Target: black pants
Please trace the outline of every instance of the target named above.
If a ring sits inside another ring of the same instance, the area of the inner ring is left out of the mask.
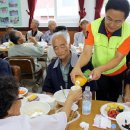
[[[97,100],[101,100],[112,101],[117,102],[117,100],[122,91],[122,87],[123,73],[120,74],[115,76],[109,76],[101,75],[100,79],[98,81],[97,79],[97,84],[98,88],[96,92],[96,98]]]

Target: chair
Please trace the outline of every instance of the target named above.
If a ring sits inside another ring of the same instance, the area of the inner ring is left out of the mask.
[[[31,79],[35,84],[39,84],[40,79],[43,79],[43,69],[41,69],[37,72],[35,72],[35,68],[34,59],[30,56],[14,56],[12,57],[8,57],[8,60],[11,65],[16,65],[20,67],[21,71],[21,80],[25,80],[25,79],[30,81]]]
[[[19,66],[15,65],[11,66],[12,73],[15,78],[19,83],[21,79],[21,70]]]

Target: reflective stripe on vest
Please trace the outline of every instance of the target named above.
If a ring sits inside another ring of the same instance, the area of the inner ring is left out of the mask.
[[[122,28],[122,32],[121,36],[111,36],[109,40],[108,41],[108,37],[106,35],[99,33],[98,32],[102,19],[103,18],[100,18],[96,20],[97,21],[92,22],[91,26],[93,35],[94,37],[94,52],[92,58],[92,62],[94,67],[98,67],[102,65],[106,64],[113,59],[118,48],[129,35],[130,37],[130,24],[129,24],[126,22],[123,23]],[[125,63],[126,65],[126,57],[124,57],[120,63],[115,67],[114,68],[107,71],[103,72],[103,74],[110,74],[116,71],[121,68]]]

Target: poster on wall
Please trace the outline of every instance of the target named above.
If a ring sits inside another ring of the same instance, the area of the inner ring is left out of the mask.
[[[4,27],[9,24],[13,24],[15,26],[21,26],[22,22],[21,24],[21,4],[20,0],[0,0],[0,27]]]

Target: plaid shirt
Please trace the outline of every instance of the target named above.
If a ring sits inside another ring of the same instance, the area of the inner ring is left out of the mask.
[[[53,34],[54,33],[50,32],[50,30],[49,30],[45,32],[41,38],[41,40],[43,40],[48,43],[49,43],[51,38]]]

